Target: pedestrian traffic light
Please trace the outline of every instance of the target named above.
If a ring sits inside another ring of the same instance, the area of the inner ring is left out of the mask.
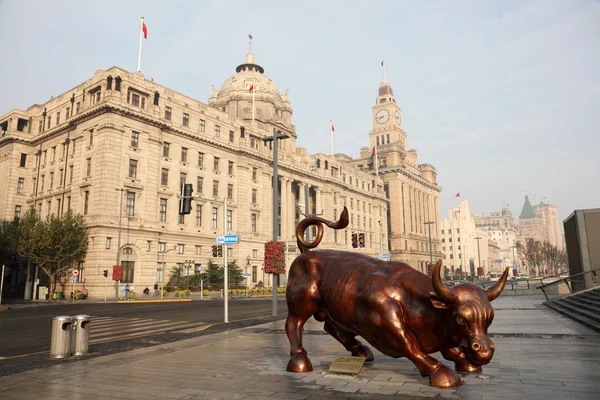
[[[191,214],[191,207],[192,209],[191,203],[193,198],[192,194],[193,194],[193,184],[182,184],[181,196],[179,202],[179,215]]]
[[[218,245],[217,248],[217,257],[221,257],[223,256],[222,251],[222,245]]]
[[[217,257],[217,245],[212,245],[212,255],[213,257]]]
[[[352,238],[352,246],[353,248],[357,248],[358,246],[358,242],[357,233],[352,233],[351,240]]]
[[[108,275],[108,270],[104,270],[103,273],[104,277],[107,277]]]
[[[359,233],[358,241],[360,249],[365,247],[365,234],[363,233]]]

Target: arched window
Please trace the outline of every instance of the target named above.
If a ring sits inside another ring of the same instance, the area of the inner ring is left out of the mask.
[[[324,168],[327,169],[328,169],[328,162],[329,161],[325,160],[325,164]]]
[[[110,74],[107,78],[107,90],[112,90],[112,83],[113,79],[111,75]]]
[[[321,160],[319,159],[317,159],[316,166],[317,168],[321,168]]]

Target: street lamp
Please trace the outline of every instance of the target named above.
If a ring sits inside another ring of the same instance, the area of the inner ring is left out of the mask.
[[[477,244],[478,252],[478,268],[481,268],[480,255],[480,251],[479,240],[483,239],[482,238],[478,236],[473,239],[477,240],[478,246]],[[473,280],[474,278],[475,280],[474,275],[474,271],[472,271]]]
[[[195,261],[196,260],[186,260],[184,264],[184,268],[186,269],[186,289],[190,290],[189,289],[189,269],[192,268]]]
[[[117,254],[116,265],[120,267],[121,263],[121,233],[122,213],[123,193],[125,189],[121,188],[115,188],[115,190],[120,191],[120,204],[119,208],[118,229]],[[118,301],[118,297],[119,291],[120,280],[115,280],[115,301]]]
[[[435,221],[427,221],[423,223],[428,226],[429,236],[429,243],[430,261],[430,265],[432,265],[433,264],[432,259],[432,248],[431,229],[431,224],[435,224]]]
[[[160,277],[161,277],[160,282],[161,282],[160,289],[160,296],[161,300],[163,299],[164,279],[165,266],[164,255],[166,253],[172,251],[176,249],[176,244],[172,249],[166,250],[163,247],[162,256],[161,267],[157,269],[157,270],[161,272]]]

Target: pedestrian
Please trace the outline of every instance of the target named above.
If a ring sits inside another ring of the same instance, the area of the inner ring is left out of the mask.
[[[148,287],[147,287],[143,290],[143,294],[145,295],[149,295],[150,291]]]
[[[157,296],[158,294],[158,287],[159,289],[158,283],[155,283],[154,288],[154,295]]]
[[[127,283],[124,289],[125,293],[125,300],[128,300],[129,287],[128,283]]]

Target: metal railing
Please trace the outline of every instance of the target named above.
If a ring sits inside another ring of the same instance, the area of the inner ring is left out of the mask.
[[[592,270],[576,274],[565,278],[561,278],[552,282],[537,287],[542,290],[545,296],[547,301],[559,299],[568,295],[588,289],[600,286],[600,267]]]
[[[532,278],[528,279],[511,279],[506,281],[505,290],[509,289],[512,290],[526,290],[539,288],[540,287],[535,285],[539,284],[543,282],[542,278]],[[485,289],[489,288],[497,283],[497,281],[475,281],[477,282],[471,282]]]

